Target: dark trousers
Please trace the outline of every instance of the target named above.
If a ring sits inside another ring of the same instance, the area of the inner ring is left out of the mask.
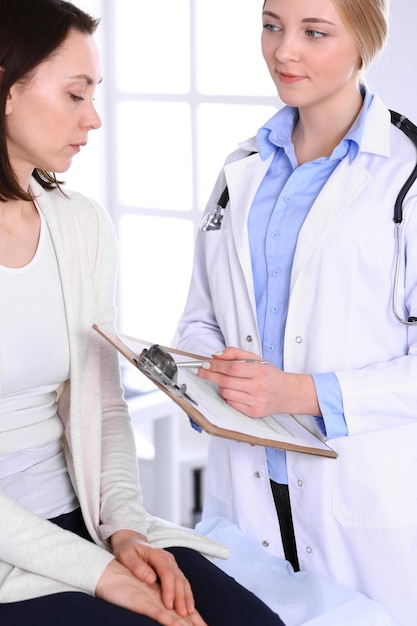
[[[175,557],[179,566],[190,581],[194,595],[197,609],[209,626],[231,626],[235,624],[241,626],[284,626],[283,621],[260,600],[196,551],[185,548],[168,548]],[[91,626],[96,623],[102,626],[155,626],[157,622],[84,593],[66,592],[29,600],[7,604],[0,604],[0,624],[10,626],[53,626]],[[90,539],[79,511],[51,520],[67,529],[77,533],[85,538]]]
[[[271,480],[271,486],[276,509],[279,522],[285,557],[292,565],[296,572],[300,570],[299,565],[294,531],[292,517],[288,485],[277,483]]]

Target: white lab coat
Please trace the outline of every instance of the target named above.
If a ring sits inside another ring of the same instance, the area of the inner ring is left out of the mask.
[[[416,163],[416,151],[409,139],[390,123],[389,112],[376,96],[368,113],[360,154],[352,163],[348,157],[341,162],[315,201],[299,233],[292,271],[289,306],[284,345],[284,370],[301,373],[335,372],[340,384],[349,436],[328,442],[340,454],[336,460],[300,453],[287,453],[288,477],[300,567],[328,576],[377,600],[391,610],[403,626],[415,626],[417,613],[417,488],[417,327],[407,327],[394,319],[391,308],[394,270],[394,243],[393,206],[399,190]],[[207,355],[230,344],[261,355],[247,231],[247,216],[257,189],[271,162],[249,152],[258,149],[255,138],[246,142],[229,157],[206,209],[213,210],[227,179],[230,197],[220,230],[198,233],[190,293],[179,327],[179,348]],[[269,551],[282,557],[282,546],[268,476],[264,448],[213,437],[210,445],[204,516],[220,515],[232,521]],[[405,200],[398,306],[402,315],[417,315],[417,201],[415,185]],[[312,430],[315,422],[307,418]]]

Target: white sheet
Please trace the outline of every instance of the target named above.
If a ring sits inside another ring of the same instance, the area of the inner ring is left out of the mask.
[[[342,586],[334,581],[307,571],[295,573],[289,563],[272,555],[240,531],[236,526],[221,518],[210,518],[199,523],[196,528],[198,532],[228,546],[232,551],[228,560],[215,559],[215,564],[258,596],[278,614],[287,626],[400,626],[381,605],[355,591]]]

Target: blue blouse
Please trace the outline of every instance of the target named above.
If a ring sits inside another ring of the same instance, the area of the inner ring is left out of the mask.
[[[286,106],[276,113],[257,133],[260,156],[264,161],[274,152],[272,162],[255,196],[248,219],[248,230],[256,301],[258,326],[261,339],[264,358],[279,368],[283,369],[283,355],[284,337],[288,306],[291,270],[299,232],[310,209],[324,185],[338,165],[344,159],[354,160],[360,151],[364,125],[368,109],[374,95],[364,89],[364,104],[356,120],[344,138],[328,157],[323,157],[298,165],[291,137],[294,126],[298,118],[298,109]],[[320,408],[324,417],[315,417],[317,423],[327,439],[347,435],[347,430],[340,387],[334,372],[313,374]],[[267,459],[270,478],[279,483],[287,483],[285,452],[267,448]]]

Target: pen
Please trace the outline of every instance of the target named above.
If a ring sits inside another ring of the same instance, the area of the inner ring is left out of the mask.
[[[176,362],[177,367],[182,368],[180,367],[185,367],[185,368],[189,367],[196,368],[200,367],[204,369],[209,369],[211,364],[207,361],[200,361],[190,360],[188,361],[184,361]],[[238,363],[251,363],[266,364],[267,361],[256,359],[243,359],[239,360],[231,360],[225,362]]]
[[[268,361],[257,359],[242,359],[240,360],[233,360],[230,362],[241,363],[251,363],[266,364],[267,362]]]
[[[208,361],[188,360],[190,361],[177,361],[176,364],[178,368],[196,368],[200,367],[204,369],[209,369],[210,365]]]

